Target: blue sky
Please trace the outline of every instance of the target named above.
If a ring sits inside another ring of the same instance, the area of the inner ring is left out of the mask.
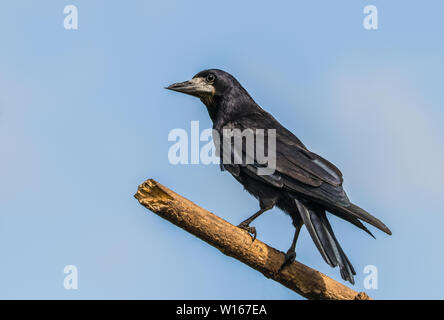
[[[0,210],[0,298],[116,299],[221,298],[248,299],[301,299],[297,294],[266,278],[141,207],[133,197],[139,183],[151,177],[236,225],[259,208],[257,203],[228,173],[221,173],[216,165],[171,165],[168,161],[168,133],[175,128],[190,129],[190,120],[198,120],[202,129],[212,126],[205,109],[199,100],[164,90],[165,85],[188,79],[204,68],[220,68],[234,74],[260,105],[296,134],[313,151],[335,163],[343,171],[349,198],[384,221],[394,231],[391,237],[374,230],[377,241],[338,218],[330,218],[338,239],[357,271],[355,290],[363,290],[364,266],[375,265],[378,269],[378,289],[366,291],[374,298],[442,298],[444,258],[441,248],[443,241],[442,187],[444,154],[442,124],[444,119],[442,82],[444,47],[442,39],[444,4],[440,1],[321,1],[243,2],[173,1],[15,1],[1,4],[0,16]],[[293,230],[290,219],[276,208],[255,221],[259,239],[285,252],[290,246]],[[304,228],[298,242],[296,259],[342,282],[338,271],[325,264]],[[70,3],[79,9],[79,30],[70,31],[63,29],[63,8]],[[378,6],[379,29],[370,31],[363,29],[363,9],[368,3]],[[78,266],[79,290],[65,290],[63,286],[65,264]]]

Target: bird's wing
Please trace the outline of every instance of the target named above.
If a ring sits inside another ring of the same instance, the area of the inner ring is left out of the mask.
[[[317,187],[324,183],[334,186],[341,186],[343,181],[342,174],[338,168],[328,161],[320,156],[308,150],[299,139],[288,130],[281,125],[270,115],[263,117],[256,115],[256,117],[250,115],[249,117],[240,118],[234,122],[229,123],[224,127],[230,129],[237,128],[241,130],[251,129],[255,130],[260,129],[265,129],[264,134],[264,140],[267,141],[269,132],[267,129],[274,129],[276,134],[276,171],[289,177],[313,187]],[[261,146],[255,146],[256,148]]]
[[[299,177],[294,177],[293,172],[303,171],[304,175],[308,176],[312,181],[316,181],[314,186],[318,186],[323,182],[327,183],[333,186],[341,186],[343,181],[342,173],[332,164],[328,161],[314,153],[313,153],[302,147],[295,145],[292,140],[282,136],[282,135],[277,132],[276,143],[276,162],[278,171],[291,177],[297,178]]]
[[[318,200],[325,203],[335,203],[343,205],[347,205],[350,203],[342,187],[342,174],[336,167],[326,160],[319,156],[311,152],[304,146],[300,140],[278,123],[269,123],[265,122],[265,127],[276,129],[276,165],[274,173],[269,175],[259,175],[258,170],[264,167],[258,159],[257,153],[268,154],[268,140],[269,130],[263,130],[265,144],[255,144],[255,153],[253,154],[254,160],[247,154],[246,145],[242,143],[242,149],[238,151],[235,150],[240,147],[235,145],[234,139],[231,139],[230,145],[232,154],[236,153],[241,154],[244,159],[249,156],[250,161],[239,165],[233,164],[224,167],[229,171],[237,175],[240,169],[249,174],[264,182],[296,192]],[[250,115],[249,117],[241,118],[235,121],[227,123],[222,129],[222,137],[224,130],[229,130],[238,129],[242,131],[249,129],[255,131],[257,139],[258,129],[262,129],[257,124],[264,125],[264,119],[256,119]],[[260,150],[261,147],[266,150]]]
[[[264,129],[256,125],[259,123],[268,128],[276,129],[276,168],[272,174],[264,175],[258,174],[258,169],[265,167],[254,158],[254,162],[249,164],[233,164],[228,166],[224,165],[226,169],[237,177],[241,171],[267,184],[302,195],[314,201],[324,205],[327,210],[340,217],[350,222],[371,234],[359,221],[359,219],[369,223],[387,233],[391,234],[390,230],[379,220],[350,202],[342,186],[343,179],[340,171],[333,164],[307,149],[300,140],[271,117],[266,119],[256,119],[250,115],[249,117],[240,119],[235,122],[228,123],[224,128],[229,129]],[[242,145],[241,153],[245,156],[246,152],[245,145]],[[268,139],[267,130],[264,130],[264,142]],[[236,146],[232,144],[232,150],[236,150]],[[255,145],[257,151],[259,146]]]

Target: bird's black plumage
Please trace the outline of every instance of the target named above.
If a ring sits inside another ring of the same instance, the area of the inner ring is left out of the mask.
[[[379,220],[350,202],[342,186],[343,178],[339,169],[327,160],[309,150],[297,137],[284,127],[272,116],[257,104],[235,78],[226,72],[216,69],[200,71],[192,80],[171,85],[168,89],[189,94],[200,98],[207,108],[210,117],[213,122],[213,129],[222,136],[224,129],[254,130],[265,129],[265,141],[267,137],[267,129],[274,129],[276,133],[276,170],[270,175],[260,175],[256,172],[261,165],[254,159],[253,164],[239,163],[222,164],[221,167],[231,173],[244,187],[247,191],[259,200],[261,210],[243,222],[239,226],[255,234],[255,228],[248,225],[259,215],[275,206],[290,215],[296,230],[292,245],[286,255],[286,260],[283,267],[293,261],[295,256],[295,245],[301,226],[305,225],[318,250],[325,261],[333,267],[339,265],[342,278],[354,283],[353,277],[356,273],[339,244],[327,219],[326,212],[327,211],[349,222],[373,236],[367,228],[362,224],[361,220],[370,224],[389,234],[392,232]],[[222,146],[222,141],[214,140],[217,145]],[[245,148],[241,151],[245,155]]]

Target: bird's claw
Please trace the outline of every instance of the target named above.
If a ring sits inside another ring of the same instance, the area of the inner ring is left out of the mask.
[[[257,235],[256,228],[254,226],[250,226],[242,223],[237,226],[242,229],[247,231],[252,237],[252,241],[255,241]]]
[[[278,273],[280,272],[286,267],[294,262],[296,257],[296,252],[294,251],[287,251],[287,253],[285,255],[285,259],[283,263],[280,267],[278,271]]]

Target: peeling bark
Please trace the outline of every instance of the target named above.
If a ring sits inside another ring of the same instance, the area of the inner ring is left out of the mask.
[[[257,239],[253,242],[251,236],[245,231],[240,229],[228,222],[179,195],[154,180],[150,179],[140,185],[135,197],[141,204],[158,215],[220,250],[221,252],[242,262],[265,275],[266,277],[278,282],[308,299],[372,300],[364,291],[359,293],[317,271],[296,261],[279,273],[276,272],[284,260],[284,254]]]

